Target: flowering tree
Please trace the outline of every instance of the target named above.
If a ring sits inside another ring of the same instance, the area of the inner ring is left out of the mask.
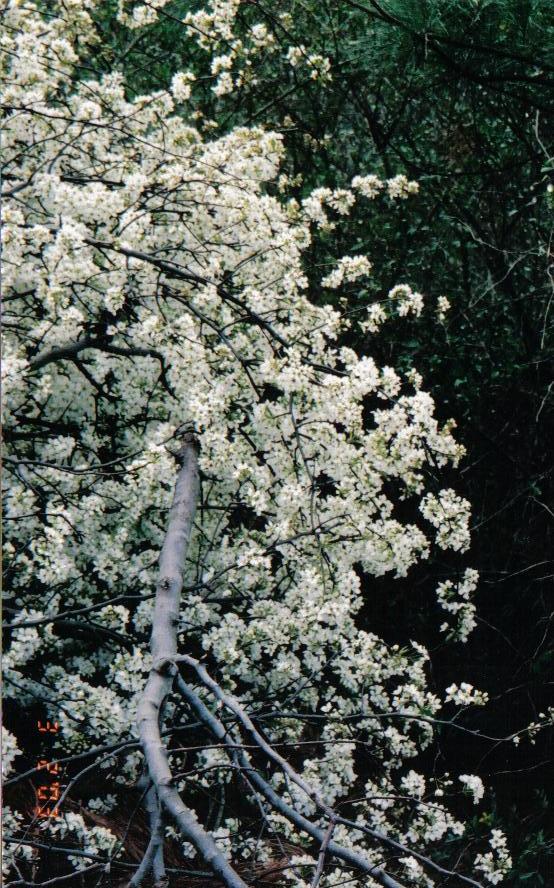
[[[415,641],[404,650],[361,628],[357,619],[370,579],[390,573],[402,577],[434,547],[463,553],[469,545],[469,505],[440,479],[463,453],[449,425],[441,426],[416,371],[405,377],[344,345],[351,320],[307,298],[304,259],[314,225],[329,229],[358,202],[383,193],[400,200],[418,187],[399,176],[385,183],[371,175],[357,176],[349,189],[319,189],[300,202],[277,197],[276,182],[283,150],[279,134],[246,127],[207,141],[200,133],[189,71],[177,73],[169,89],[130,98],[120,72],[94,78],[95,2],[76,0],[40,5],[12,0],[4,11],[4,360],[7,605],[5,688],[18,712],[40,710],[58,729],[55,762],[67,769],[55,816],[44,817],[40,799],[32,813],[15,804],[4,811],[5,873],[15,886],[44,878],[42,851],[55,848],[65,856],[65,877],[125,864],[125,835],[109,828],[109,813],[126,809],[132,788],[149,813],[150,837],[129,882],[137,886],[152,872],[157,884],[168,879],[163,847],[169,845],[229,886],[242,886],[268,873],[299,886],[441,884],[446,877],[471,885],[499,882],[510,865],[503,835],[496,830],[487,853],[461,853],[459,872],[445,866],[444,844],[465,831],[443,796],[465,792],[469,808],[484,795],[478,776],[418,773],[412,759],[432,745],[444,702],[428,688],[426,648]],[[464,639],[473,626],[474,571],[467,569],[437,587],[447,635]],[[401,283],[360,322],[375,335],[390,314],[420,313],[423,298]],[[372,271],[368,256],[345,256],[321,277],[321,289],[347,288]],[[16,728],[3,734],[7,784],[16,787],[38,769],[31,764],[10,775],[23,752]],[[218,3],[195,24],[230,40],[236,3]],[[444,706],[485,703],[486,696],[463,682],[447,689]],[[121,11],[120,20],[133,28],[147,26],[163,2]],[[79,783],[93,775],[100,790],[81,812],[71,806]]]

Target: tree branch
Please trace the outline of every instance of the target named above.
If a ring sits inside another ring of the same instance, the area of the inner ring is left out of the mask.
[[[198,454],[196,440],[187,434],[178,456],[181,466],[177,477],[173,502],[169,515],[168,527],[160,558],[159,575],[152,628],[151,645],[153,665],[137,709],[137,724],[148,771],[161,806],[172,816],[186,839],[191,842],[205,861],[228,888],[246,888],[246,884],[234,870],[216,845],[212,837],[199,823],[194,812],[187,808],[174,786],[166,749],[161,738],[159,721],[162,705],[172,686],[175,667],[166,668],[175,656],[177,648],[177,629],[185,558],[193,525],[199,489]]]

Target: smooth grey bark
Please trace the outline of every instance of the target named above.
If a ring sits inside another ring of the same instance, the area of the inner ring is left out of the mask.
[[[161,806],[174,820],[186,840],[192,843],[204,860],[228,888],[246,888],[246,884],[235,871],[217,847],[212,837],[199,823],[194,812],[187,807],[174,786],[166,749],[160,733],[160,718],[163,702],[171,690],[176,667],[171,665],[177,654],[177,631],[185,558],[193,526],[199,490],[198,457],[197,445],[192,435],[187,435],[177,457],[181,464],[176,481],[173,502],[170,510],[167,530],[159,561],[159,574],[152,627],[151,646],[153,665],[137,709],[137,725],[149,775]]]

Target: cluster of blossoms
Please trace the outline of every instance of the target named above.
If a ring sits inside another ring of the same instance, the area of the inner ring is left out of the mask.
[[[485,705],[488,701],[488,694],[475,688],[470,684],[466,682],[462,682],[460,686],[453,684],[448,687],[445,692],[445,702],[451,702],[459,706],[463,706],[476,705],[480,706]]]
[[[50,823],[48,827],[50,833],[55,837],[76,842],[77,846],[83,851],[83,855],[70,855],[69,859],[77,871],[85,869],[90,865],[88,855],[104,857],[111,852],[118,840],[106,827],[86,825],[82,815],[72,811],[66,811]]]
[[[16,757],[22,753],[18,746],[16,737],[2,725],[1,728],[1,737],[2,759],[1,765],[3,778],[8,776],[13,769],[13,763]]]
[[[171,0],[149,0],[145,3],[139,2],[135,2],[135,0],[118,0],[118,17],[121,23],[130,29],[139,29],[155,23],[159,17],[159,11],[163,9]]]
[[[412,884],[425,886],[425,888],[430,888],[434,884],[425,874],[423,866],[412,856],[399,858],[399,861],[405,869],[407,876]]]
[[[309,53],[303,45],[289,47],[287,54],[287,60],[293,68],[297,68],[301,66],[305,66],[309,72],[309,75],[312,80],[318,80],[327,81],[331,79],[330,71],[331,67],[330,60],[318,53]]]
[[[437,588],[437,598],[442,608],[449,613],[455,615],[455,624],[453,628],[446,622],[441,626],[441,630],[462,641],[466,641],[476,624],[475,611],[475,606],[471,600],[472,593],[476,590],[479,576],[477,571],[471,568],[467,568],[459,581],[455,583],[451,580],[447,580],[439,584]]]
[[[390,198],[395,199],[406,199],[411,195],[418,193],[419,187],[417,182],[408,180],[406,176],[401,174],[392,178],[387,181],[387,191]]]
[[[399,199],[403,200],[418,193],[419,189],[419,185],[416,181],[408,180],[406,176],[402,174],[383,180],[374,174],[362,176],[358,175],[353,178],[351,184],[352,188],[363,196],[371,200],[377,197],[379,193],[385,190],[389,198],[393,200]]]
[[[357,717],[366,755],[379,760],[383,784],[369,789],[358,819],[424,848],[464,829],[441,804],[428,804],[420,777],[402,768],[433,740],[432,717],[442,703],[427,687],[427,651],[417,644],[402,650],[359,626],[370,577],[403,576],[429,554],[433,542],[456,553],[467,549],[469,505],[432,474],[457,464],[463,452],[449,424],[441,425],[415,371],[405,377],[340,344],[348,324],[335,309],[309,302],[303,260],[315,226],[349,213],[358,193],[371,198],[383,186],[394,199],[417,190],[401,176],[382,186],[370,175],[353,182],[352,189],[319,189],[295,207],[281,202],[267,185],[277,182],[284,150],[280,135],[260,128],[238,128],[210,142],[176,106],[190,99],[191,74],[177,73],[168,89],[130,99],[119,72],[83,81],[71,74],[81,52],[95,45],[94,0],[85,3],[50,3],[48,18],[34,3],[13,2],[6,13],[5,100],[13,109],[5,122],[4,286],[9,293],[3,368],[7,439],[6,530],[7,613],[12,615],[5,661],[5,692],[18,706],[31,707],[39,699],[47,717],[59,722],[58,750],[77,755],[101,743],[136,742],[134,716],[151,663],[145,650],[152,614],[152,593],[175,476],[174,450],[184,427],[194,429],[198,444],[203,497],[187,557],[183,612],[177,617],[179,638],[207,658],[223,687],[253,713],[276,707],[264,730],[275,746],[314,743],[298,768],[329,804],[341,802],[361,775],[348,718]],[[230,776],[221,754],[208,749],[196,752],[194,773],[177,780],[200,811],[204,795],[222,796]],[[43,828],[59,839],[70,834],[94,857],[111,852],[115,836],[69,811]],[[225,821],[216,837],[230,857],[266,859],[272,847],[266,836],[256,841],[246,817],[239,830]],[[237,2],[214,0],[209,10],[189,15],[187,23],[217,41],[232,41]],[[140,754],[121,748],[106,798],[92,799],[91,810],[111,809],[141,774]],[[335,839],[378,867],[388,854],[358,830],[338,824]],[[276,771],[267,780],[295,810],[317,817],[317,805]],[[326,281],[336,287],[370,272],[368,258],[344,256]],[[121,22],[134,29],[152,22],[164,8],[159,2],[120,7]],[[420,297],[403,284],[392,292],[400,313],[419,313]],[[274,810],[266,822],[280,837],[299,843],[297,827]],[[481,702],[464,684],[447,699]],[[216,55],[213,76],[225,77],[230,63]],[[403,860],[402,876],[418,885],[419,873]],[[258,48],[272,43],[262,27],[251,38]],[[393,802],[400,790],[414,797],[406,805]],[[169,700],[163,716],[184,716]],[[9,765],[18,753],[8,735]]]
[[[192,89],[192,84],[195,79],[195,75],[191,72],[178,72],[173,77],[171,83],[171,93],[176,102],[184,102],[190,100]]]
[[[346,216],[350,214],[357,200],[361,197],[372,200],[385,190],[393,200],[416,193],[418,188],[417,183],[409,182],[410,188],[404,193],[398,186],[398,179],[405,180],[402,175],[384,181],[375,175],[371,175],[353,177],[350,188],[333,189],[326,187],[320,187],[312,191],[309,196],[303,199],[300,208],[294,199],[289,202],[289,211],[298,216],[298,210],[311,223],[325,231],[331,231],[337,226],[329,211],[339,216]],[[398,299],[399,303],[412,306],[413,313],[420,313],[416,309],[421,299],[420,294],[413,294],[408,285],[400,285],[389,293],[390,299]],[[367,258],[363,257],[343,257],[347,259],[355,260]]]
[[[405,316],[411,314],[418,316],[421,314],[423,307],[423,296],[419,293],[413,291],[408,285],[397,285],[389,292],[388,296],[389,300],[398,305],[397,311],[399,316]]]
[[[548,726],[554,726],[554,706],[552,706],[547,708],[545,712],[539,712],[538,716],[540,720],[539,722],[533,721],[528,724],[524,730],[517,732],[512,738],[512,742],[516,745],[520,744],[522,735],[526,736],[526,737],[533,746],[536,741],[537,734]]]
[[[469,547],[470,537],[469,527],[470,513],[470,504],[451,489],[444,489],[437,495],[429,493],[423,498],[420,508],[423,515],[437,530],[436,543],[442,549],[452,549],[456,551],[464,551]]]
[[[512,866],[512,861],[507,848],[507,841],[505,836],[500,829],[492,829],[489,843],[492,851],[477,855],[475,862],[476,869],[483,873],[485,879],[493,885],[500,883],[509,872]]]
[[[459,775],[459,781],[463,784],[465,789],[472,795],[474,804],[478,804],[484,795],[484,787],[481,779],[475,775],[464,775]]]
[[[360,278],[369,274],[371,270],[371,264],[366,256],[361,255],[359,256],[345,256],[340,259],[335,269],[321,281],[323,286],[332,289],[337,289],[345,282],[353,282]]]
[[[18,864],[31,863],[35,855],[34,849],[23,841],[19,841],[15,853],[4,846],[1,858],[1,867],[2,875],[5,879],[13,873],[14,860]],[[16,835],[20,829],[24,826],[24,817],[19,813],[8,806],[3,806],[1,812],[3,837],[7,834]]]
[[[368,306],[366,318],[360,322],[360,328],[364,331],[372,333],[378,332],[382,325],[392,316],[405,317],[409,315],[420,317],[424,307],[424,299],[422,294],[413,291],[409,285],[399,283],[389,291],[385,300],[373,303]]]
[[[368,781],[365,788],[372,823],[383,833],[392,833],[408,846],[420,848],[422,837],[427,844],[441,841],[445,836],[454,837],[463,835],[465,828],[463,823],[456,819],[441,800],[444,795],[444,788],[453,784],[446,774],[441,780],[427,779],[421,774],[412,769],[398,781],[386,776],[374,781]]]
[[[255,86],[257,82],[253,63],[263,58],[264,54],[273,54],[277,48],[274,34],[263,22],[257,22],[251,25],[244,39],[237,38],[234,32],[234,24],[242,0],[211,0],[208,6],[193,12],[186,12],[183,22],[189,35],[196,41],[200,48],[209,52],[211,61],[211,74],[214,79],[212,90],[217,97],[222,97],[232,94],[234,90],[245,85]],[[318,70],[314,61],[313,70]]]
[[[443,296],[439,296],[437,302],[437,315],[438,319],[442,324],[446,320],[446,316],[451,306],[450,302],[447,297]]]

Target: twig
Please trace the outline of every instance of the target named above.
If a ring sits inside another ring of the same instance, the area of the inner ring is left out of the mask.
[[[317,866],[310,888],[316,888],[319,884],[324,868],[326,854],[336,825],[334,818],[331,818],[330,822],[320,849]]]

